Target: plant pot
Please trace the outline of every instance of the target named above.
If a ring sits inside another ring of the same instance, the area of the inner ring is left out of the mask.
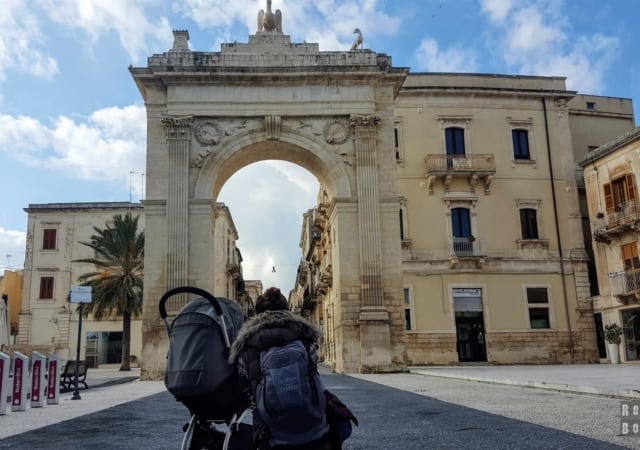
[[[609,357],[611,364],[618,364],[619,362],[618,344],[612,343],[607,343],[608,353],[609,353]]]

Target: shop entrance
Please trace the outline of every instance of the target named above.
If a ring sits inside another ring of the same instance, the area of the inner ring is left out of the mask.
[[[487,360],[485,335],[482,306],[482,289],[454,289],[453,292],[458,356],[460,362],[486,362]]]

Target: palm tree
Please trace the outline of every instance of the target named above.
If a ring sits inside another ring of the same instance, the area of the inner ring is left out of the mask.
[[[90,242],[79,242],[94,250],[95,257],[73,261],[94,264],[96,270],[82,275],[77,279],[81,286],[92,286],[92,303],[84,305],[84,315],[91,313],[97,321],[114,314],[121,315],[123,319],[123,333],[121,371],[130,371],[131,317],[137,318],[142,312],[144,257],[144,232],[137,233],[138,216],[132,217],[131,212],[124,215],[117,214],[113,217],[114,225],[104,230],[94,227],[95,234],[90,236]]]

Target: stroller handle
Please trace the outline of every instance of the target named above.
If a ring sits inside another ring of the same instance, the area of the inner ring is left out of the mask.
[[[213,295],[206,291],[202,289],[194,287],[188,286],[174,288],[166,292],[161,298],[159,302],[159,307],[160,315],[163,320],[167,318],[167,314],[165,304],[168,299],[173,296],[177,294],[184,293],[189,293],[199,295],[206,299],[211,303],[215,310],[218,316],[222,316],[222,310],[217,299]]]

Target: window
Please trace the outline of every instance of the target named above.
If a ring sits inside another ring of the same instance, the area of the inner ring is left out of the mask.
[[[44,276],[40,278],[40,288],[39,299],[53,299],[54,277],[50,276]]]
[[[446,155],[465,155],[464,129],[457,127],[450,127],[445,129],[445,133]]]
[[[404,240],[405,238],[404,227],[404,223],[403,212],[402,207],[399,211],[399,218],[400,232],[400,236],[401,240]]]
[[[461,256],[473,256],[473,240],[471,232],[470,210],[466,208],[454,208],[451,210],[451,214],[454,254]]]
[[[403,291],[404,301],[405,323],[405,330],[412,330],[411,309],[411,296],[409,288],[404,288]]]
[[[396,162],[402,163],[404,159],[403,142],[403,135],[402,118],[398,117],[394,119],[394,142],[395,156]]]
[[[586,109],[589,110],[595,110],[595,102],[586,102]]]
[[[604,185],[603,187],[607,212],[623,211],[631,206],[630,203],[635,201],[635,192],[633,174],[629,174]]]
[[[520,211],[520,219],[521,225],[522,239],[538,239],[539,237],[538,233],[537,218],[537,210],[530,208],[521,208]]]
[[[56,240],[57,230],[54,228],[48,228],[43,230],[43,243],[42,250],[56,250]]]
[[[530,160],[529,142],[528,137],[528,130],[524,129],[513,129],[512,132],[513,149],[514,155],[514,159],[519,160]]]
[[[527,287],[526,291],[528,306],[528,310],[530,325],[531,329],[546,329],[550,328],[549,306],[548,295],[548,289],[545,287]]]

